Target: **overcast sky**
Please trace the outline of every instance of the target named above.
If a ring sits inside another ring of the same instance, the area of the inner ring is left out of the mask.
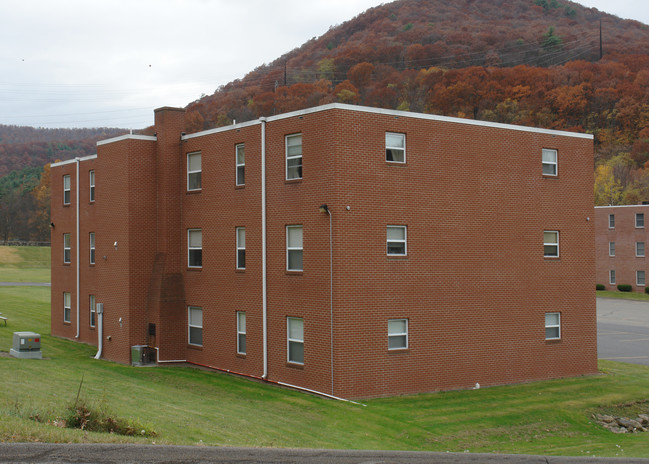
[[[117,127],[139,129],[153,124],[153,109],[163,106],[184,106],[206,94],[212,94],[218,87],[243,76],[261,64],[269,63],[313,37],[321,36],[331,27],[350,19],[371,7],[386,3],[379,0],[22,0],[0,0],[0,117],[0,124],[42,127]],[[581,4],[649,24],[649,0],[582,0]]]

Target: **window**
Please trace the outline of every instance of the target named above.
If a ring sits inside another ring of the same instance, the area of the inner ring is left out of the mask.
[[[609,214],[609,227],[610,229],[614,229],[615,227],[615,215],[613,214]]]
[[[245,227],[236,227],[236,247],[237,249],[236,266],[237,269],[245,269]]]
[[[408,319],[393,319],[388,321],[388,350],[408,349]]]
[[[71,180],[70,175],[64,175],[63,178],[63,203],[66,205],[70,204],[71,196]]]
[[[615,256],[615,242],[609,242],[609,256]]]
[[[644,257],[645,255],[645,243],[643,242],[636,242],[636,257]]]
[[[187,154],[187,190],[190,191],[201,190],[201,152],[191,153]]]
[[[188,266],[196,268],[202,267],[202,229],[188,229]]]
[[[242,354],[246,354],[246,313],[241,311],[237,312],[237,353]]]
[[[202,346],[203,342],[202,332],[203,326],[203,313],[202,308],[198,307],[188,306],[188,340],[190,345]]]
[[[636,213],[635,216],[635,227],[638,228],[644,228],[644,214],[642,213]]]
[[[303,230],[301,225],[286,226],[287,248],[287,270],[292,271],[303,271]]]
[[[406,242],[407,236],[406,226],[387,226],[387,255],[396,256],[405,256],[407,252]]]
[[[615,285],[616,283],[616,271],[614,270],[610,270],[609,273],[609,282],[611,285]]]
[[[645,271],[643,270],[638,270],[640,271],[636,271],[636,285],[639,286],[645,286]]]
[[[64,244],[63,247],[64,254],[63,259],[64,257],[64,263],[68,264],[71,263],[71,237],[69,233],[63,235]]]
[[[545,313],[545,336],[546,340],[552,340],[561,338],[560,323],[560,313]]]
[[[96,303],[94,294],[89,296],[90,316],[90,327],[95,327],[96,325]]]
[[[71,322],[71,293],[67,292],[64,292],[63,297],[64,301],[63,308],[63,318],[64,322],[69,323]]]
[[[237,144],[236,147],[236,186],[245,185],[245,159],[244,144]]]
[[[288,362],[300,364],[304,364],[304,343],[303,322],[302,318],[287,317],[287,344]]]
[[[542,149],[542,171],[543,175],[557,176],[557,150],[551,149]]]
[[[294,179],[298,179],[302,178],[302,135],[300,134],[286,136],[286,180]]]
[[[559,257],[559,231],[544,231],[544,257]]]
[[[90,256],[90,264],[95,264],[95,232],[90,232],[89,235]]]
[[[405,134],[386,132],[386,161],[389,162],[401,163],[405,163]]]
[[[90,198],[90,202],[94,202],[95,200],[95,174],[94,170],[90,170],[89,173],[89,184]]]

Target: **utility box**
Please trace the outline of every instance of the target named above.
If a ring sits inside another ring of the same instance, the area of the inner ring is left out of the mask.
[[[151,353],[152,350],[146,345],[136,345],[131,347],[131,364],[134,366],[143,366],[152,364],[153,360]]]
[[[13,346],[10,350],[10,355],[17,358],[38,359],[42,359],[41,344],[41,335],[33,332],[14,332],[13,337]]]

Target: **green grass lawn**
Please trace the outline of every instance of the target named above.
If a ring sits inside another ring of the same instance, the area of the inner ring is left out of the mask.
[[[649,301],[649,294],[637,292],[625,292],[605,290],[606,291],[597,291],[595,296],[602,298],[612,298],[634,300],[645,301]]]
[[[137,368],[93,359],[94,347],[49,336],[49,288],[27,287],[0,287],[0,311],[9,317],[9,326],[0,329],[0,441],[91,442],[119,442],[356,449],[393,449],[459,452],[463,451],[563,455],[649,457],[649,434],[615,435],[594,423],[590,414],[599,410],[609,412],[618,405],[649,400],[649,368],[623,363],[600,362],[601,375],[486,389],[368,400],[362,405],[329,400],[219,373],[186,367]],[[135,438],[60,428],[50,424],[75,400],[82,379],[81,398],[121,418],[131,419],[158,433],[154,438]],[[50,250],[44,247],[0,247],[0,281],[21,282],[49,282]],[[44,360],[19,360],[6,356],[11,346],[13,331],[38,331],[42,336]],[[598,291],[596,296],[648,300],[649,294]]]
[[[49,336],[49,289],[38,287],[0,287],[0,311],[9,316],[9,326],[0,329],[0,441],[87,442],[133,442],[162,444],[353,449],[377,449],[594,456],[649,457],[649,434],[615,435],[595,423],[590,414],[601,409],[649,399],[649,367],[601,361],[601,375],[465,391],[365,400],[365,406],[322,398],[220,373],[187,367],[132,367],[92,358],[96,351],[94,347]],[[60,428],[46,423],[64,415],[65,408],[75,400],[82,379],[81,397],[121,418],[132,419],[156,431],[157,437],[137,438]],[[29,330],[42,334],[44,360],[22,360],[6,357],[12,342],[12,332]]]
[[[45,283],[50,282],[50,247],[14,247],[0,246],[0,282],[30,282]]]

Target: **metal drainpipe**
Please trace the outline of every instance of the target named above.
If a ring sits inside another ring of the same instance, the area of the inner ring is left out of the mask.
[[[333,261],[332,238],[332,215],[330,209],[327,208],[327,212],[329,216],[329,236],[330,280],[330,340],[331,370],[331,395],[334,396],[334,353],[333,330],[334,323],[333,320]]]
[[[79,339],[80,335],[80,258],[80,220],[79,191],[80,177],[79,179],[80,171],[80,157],[75,157],[76,165],[76,322],[77,330],[75,338]]]
[[[267,251],[266,224],[266,134],[266,118],[260,118],[261,124],[261,198],[262,228],[262,306],[263,328],[263,372],[262,379],[268,379],[268,348],[267,325]]]

